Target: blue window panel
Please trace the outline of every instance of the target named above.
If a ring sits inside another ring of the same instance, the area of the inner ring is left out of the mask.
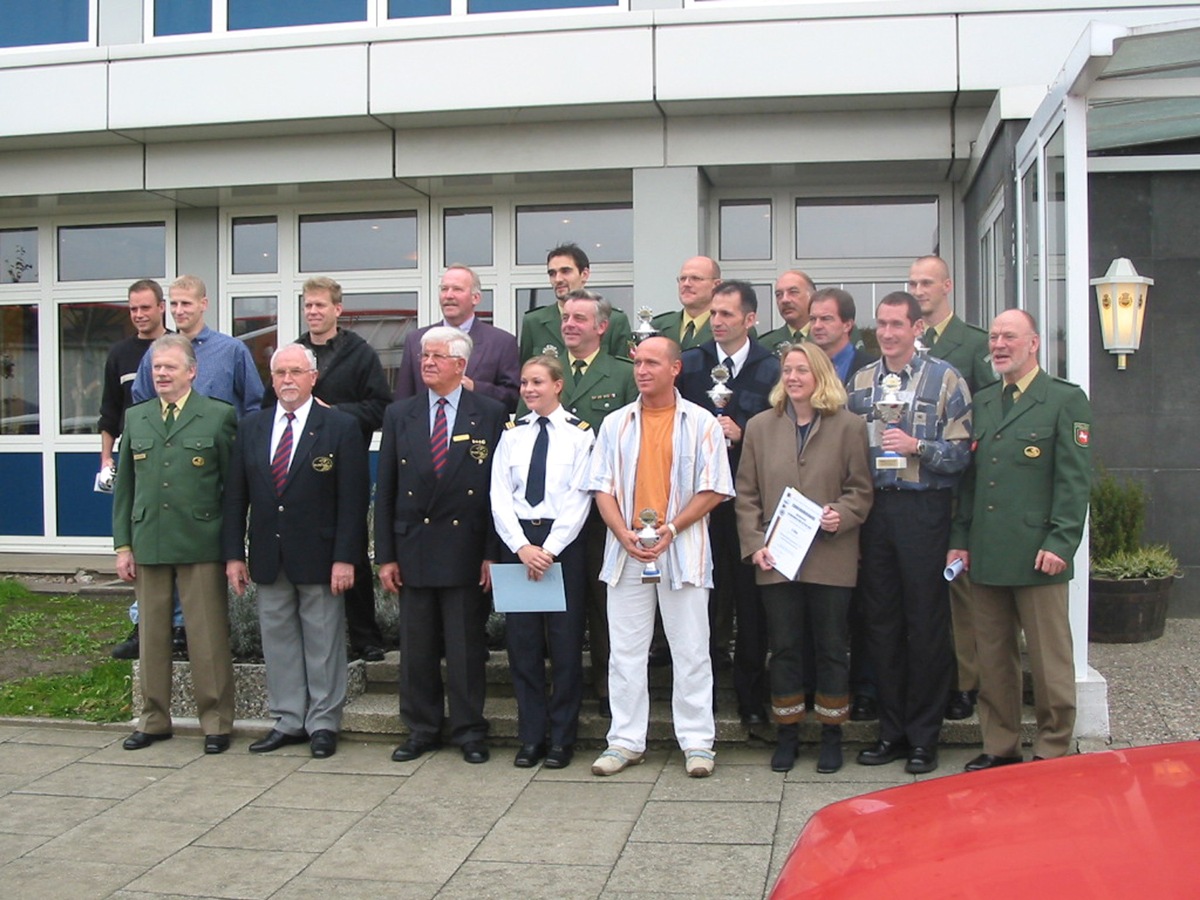
[[[93,488],[95,475],[98,469],[98,461],[95,453],[59,453],[55,455],[57,532],[59,536],[84,537],[106,537],[112,535],[112,495],[95,492]]]
[[[154,11],[154,32],[156,36],[204,33],[212,32],[212,0],[155,0]]]
[[[228,29],[237,30],[346,22],[365,22],[367,18],[367,0],[228,0]]]
[[[535,10],[547,10],[571,8],[600,7],[617,7],[620,0],[468,0],[468,13],[484,13]]]
[[[451,0],[388,0],[388,17],[391,19],[430,16],[449,15],[451,11]]]
[[[42,484],[42,455],[38,453],[5,453],[0,456],[0,466],[4,467],[5,491],[4,502],[0,503],[0,535],[40,536],[44,534]],[[93,469],[96,463],[93,455]]]
[[[12,47],[82,42],[88,40],[88,0],[0,0],[0,47]]]

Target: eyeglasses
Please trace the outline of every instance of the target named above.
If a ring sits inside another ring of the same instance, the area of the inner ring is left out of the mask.
[[[446,360],[459,358],[449,354],[433,352],[426,352],[422,351],[420,359],[425,360],[430,360],[440,364],[442,362]]]
[[[290,368],[285,369],[271,369],[271,375],[276,378],[282,378],[289,377],[297,379],[306,374],[316,371],[312,369]]]
[[[676,280],[679,284],[691,284],[714,280],[712,277],[708,277],[696,275],[679,275]]]

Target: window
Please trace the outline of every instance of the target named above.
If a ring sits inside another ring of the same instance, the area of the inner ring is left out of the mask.
[[[1042,330],[1043,352],[1047,371],[1061,378],[1067,378],[1067,349],[1066,332],[1068,325],[1066,266],[1065,156],[1063,127],[1060,125],[1047,143],[1045,150],[1045,270],[1046,294],[1045,319]]]
[[[278,226],[275,216],[263,216],[259,217],[235,218],[232,225],[233,263],[233,274],[253,274],[274,273],[278,272]]]
[[[375,349],[381,361],[390,389],[394,392],[403,353],[404,340],[409,331],[417,328],[417,292],[343,293],[343,312],[339,320],[339,327],[356,333]]]
[[[232,335],[245,343],[249,349],[257,370],[265,385],[271,385],[269,370],[271,356],[279,345],[278,330],[277,298],[273,296],[234,296],[232,300],[233,325]]]
[[[5,3],[0,9],[3,25],[0,29],[0,47],[16,47],[85,42],[89,40],[89,0],[25,0],[25,2]]]
[[[620,0],[468,0],[468,13],[477,13],[538,10],[550,10],[554,9],[617,6]]]
[[[15,229],[11,230],[0,230],[0,284],[27,283],[36,283],[38,279],[38,233],[36,229]]]
[[[163,222],[63,227],[58,228],[58,265],[60,281],[88,281],[114,279],[163,278],[165,274],[166,256],[166,228]]]
[[[769,260],[772,256],[771,204],[769,200],[732,200],[721,202],[719,210],[719,257],[721,261],[734,260]]]
[[[228,0],[228,30],[237,30],[347,22],[365,22],[367,18],[367,0]]]
[[[443,266],[458,264],[473,266],[491,266],[493,262],[493,220],[491,208],[448,209],[444,211],[444,253]]]
[[[127,305],[116,303],[70,303],[59,306],[59,367],[60,429],[62,434],[94,434],[98,432],[97,412],[100,407],[106,358],[112,345],[135,333]]]
[[[154,0],[154,35],[159,36],[204,33],[211,32],[213,28],[212,13],[212,0]]]
[[[38,334],[38,311],[36,305],[0,305],[0,434],[40,434]]]
[[[373,213],[343,213],[300,216],[300,271],[316,273],[354,270],[410,269],[418,266],[417,215],[415,211]]]
[[[633,218],[631,204],[597,204],[584,206],[518,206],[516,210],[516,265],[545,265],[547,251],[566,242],[574,242],[584,250],[592,263],[631,262],[633,258]]]
[[[797,200],[795,214],[795,256],[800,259],[914,258],[939,251],[938,199],[930,197],[855,198]]]
[[[449,15],[451,11],[451,0],[388,0],[387,9],[387,16],[392,19],[442,15]]]

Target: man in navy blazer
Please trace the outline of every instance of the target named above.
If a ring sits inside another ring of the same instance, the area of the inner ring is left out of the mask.
[[[420,355],[423,389],[414,396],[391,404],[385,414],[378,465],[375,520],[375,555],[384,589],[400,594],[400,715],[410,735],[391,757],[400,762],[413,760],[440,744],[444,714],[444,695],[449,694],[450,738],[469,763],[484,763],[490,757],[484,740],[489,726],[484,716],[486,647],[484,635],[485,591],[490,590],[490,563],[498,559],[499,540],[492,526],[489,495],[493,455],[508,415],[503,405],[465,388],[472,339],[454,327],[433,327],[422,336]],[[446,658],[447,680],[443,685],[439,660]]]
[[[456,328],[470,336],[472,346],[462,382],[465,389],[500,402],[509,414],[516,410],[520,383],[520,361],[518,344],[514,336],[479,319],[474,313],[482,297],[480,281],[476,273],[468,267],[455,265],[448,268],[443,275],[439,288],[439,301],[443,314],[442,324]],[[410,332],[406,335],[395,395],[397,401],[423,392],[421,353],[421,340],[433,325]]]
[[[709,323],[714,338],[684,352],[677,385],[683,397],[716,414],[727,439],[730,469],[735,477],[741,454],[743,432],[749,419],[770,407],[769,394],[779,381],[780,359],[752,336],[758,309],[757,295],[752,286],[744,281],[725,281],[716,288],[711,301]],[[740,719],[749,727],[766,725],[764,702],[768,695],[766,664],[767,648],[766,621],[752,567],[742,561],[733,503],[723,503],[711,511],[709,525],[713,548],[714,588],[710,594],[710,628],[712,656],[716,665],[727,665],[735,615],[737,628],[733,667]],[[732,394],[725,407],[716,407],[708,392],[715,386],[712,371],[723,364],[731,376],[726,383]]]
[[[318,376],[316,358],[310,348],[290,343],[275,352],[270,363],[277,404],[249,415],[240,422],[230,473],[225,485],[222,541],[229,585],[241,596],[251,576],[259,588],[257,595],[270,708],[277,721],[271,732],[248,748],[257,754],[309,739],[313,757],[324,758],[334,755],[347,688],[344,593],[354,585],[356,564],[365,552],[369,475],[361,428],[353,417],[314,400],[313,391]],[[245,562],[246,513],[249,508],[249,572]]]

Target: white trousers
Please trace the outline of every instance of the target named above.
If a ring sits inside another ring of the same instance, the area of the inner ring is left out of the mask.
[[[709,651],[708,589],[687,585],[675,591],[665,582],[645,585],[641,581],[642,563],[628,559],[617,586],[608,588],[608,617],[610,644],[609,693],[612,717],[607,743],[637,752],[645,750],[650,708],[648,677],[648,653],[654,630],[656,606],[661,610],[665,633],[671,650],[673,673],[672,714],[676,737],[681,749],[712,749],[715,737],[712,666]]]

